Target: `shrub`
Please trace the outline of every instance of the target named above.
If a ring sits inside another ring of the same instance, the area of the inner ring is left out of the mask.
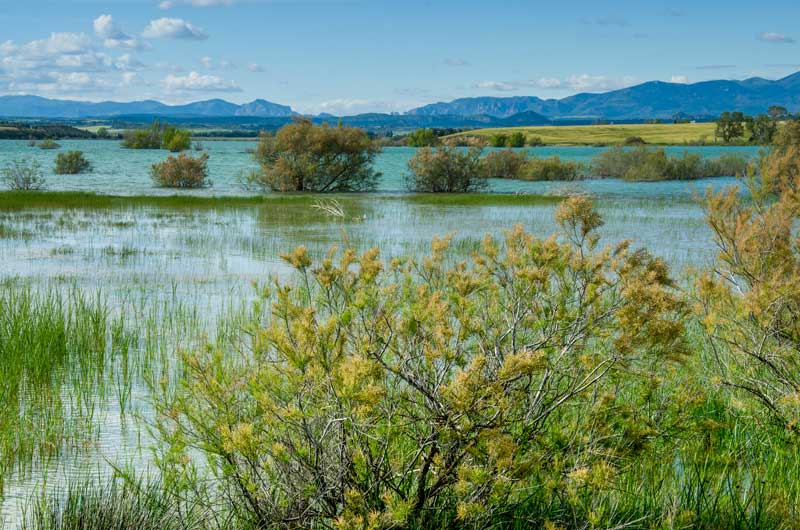
[[[487,154],[481,161],[481,175],[486,178],[497,178],[516,179],[520,178],[523,169],[528,161],[528,153],[515,151],[510,149],[500,151],[493,151]]]
[[[123,136],[122,146],[131,149],[160,149],[162,144],[162,129],[157,119],[149,129],[138,129],[126,131]]]
[[[408,163],[407,185],[411,191],[422,192],[472,192],[484,189],[488,185],[482,174],[481,150],[476,148],[465,149],[448,147],[434,148],[421,148]]]
[[[431,147],[439,145],[440,141],[439,137],[435,133],[432,129],[423,128],[415,131],[408,135],[407,145],[413,147]]]
[[[52,139],[47,138],[41,141],[38,145],[39,148],[45,150],[52,150],[60,148],[60,145]]]
[[[739,393],[741,398],[758,404],[767,415],[796,439],[800,433],[800,356],[797,349],[800,344],[800,254],[798,250],[796,228],[800,215],[800,198],[795,191],[800,188],[800,175],[792,175],[793,183],[784,185],[776,201],[773,196],[775,183],[786,177],[769,174],[773,167],[767,163],[761,167],[760,176],[748,179],[749,198],[742,198],[733,187],[716,193],[708,192],[705,203],[708,221],[718,249],[717,262],[697,278],[698,310],[721,383]]]
[[[643,145],[647,143],[644,139],[639,136],[630,136],[632,137],[627,137],[624,142],[625,144],[630,146],[635,145]]]
[[[189,131],[165,124],[162,125],[158,120],[155,120],[149,129],[138,129],[126,131],[123,136],[122,146],[126,148],[135,149],[165,149],[175,152],[187,150],[191,147],[191,136]]]
[[[84,156],[82,152],[77,150],[57,154],[54,172],[57,174],[77,174],[87,172],[91,170],[91,164]]]
[[[765,186],[776,192],[793,189],[797,191],[796,185],[800,180],[800,121],[793,120],[787,122],[775,137],[774,145],[763,157],[761,165],[762,175],[770,182],[765,182]]]
[[[228,355],[212,347],[185,357],[186,380],[157,403],[163,457],[158,459],[164,479],[175,483],[195,475],[194,456],[205,453],[215,484],[235,515],[252,528],[512,528],[519,508],[546,484],[547,498],[568,497],[567,474],[585,478],[587,496],[611,486],[616,464],[658,433],[641,425],[635,404],[617,405],[615,394],[650,394],[663,378],[660,373],[683,355],[682,306],[663,262],[645,252],[628,250],[627,242],[599,251],[596,230],[603,223],[586,198],[571,198],[556,210],[564,240],[535,238],[516,227],[501,242],[487,236],[476,255],[466,263],[450,254],[448,240],[434,240],[429,258],[381,261],[378,250],[334,252],[316,265],[303,246],[283,258],[298,272],[297,286],[279,283],[258,305],[269,309],[271,317],[248,324],[247,333],[254,338],[252,353]],[[608,529],[607,514],[597,513],[591,524]]]
[[[162,147],[172,152],[178,152],[190,149],[191,145],[191,136],[189,130],[183,130],[170,126],[165,126],[162,135]]]
[[[365,191],[375,189],[380,174],[373,169],[372,164],[381,147],[361,129],[349,127],[314,126],[310,120],[302,119],[282,127],[275,135],[263,134],[254,155],[255,160],[259,163],[261,170],[250,174],[248,181],[250,185],[273,191],[304,191],[327,192]]]
[[[601,177],[620,178],[631,181],[691,180],[701,178],[742,175],[747,171],[748,160],[736,154],[727,154],[715,159],[703,159],[700,155],[687,152],[678,157],[669,157],[663,148],[651,149],[642,146],[631,149],[616,147],[608,149],[594,157],[592,167],[594,174]]]
[[[509,137],[507,141],[507,146],[513,148],[520,148],[526,146],[526,138],[524,134],[520,131],[514,131]]]
[[[502,133],[498,133],[491,136],[489,142],[490,146],[497,148],[506,147],[508,144],[508,135]]]
[[[534,137],[529,137],[527,141],[527,145],[533,147],[541,146],[545,145],[543,139],[539,136],[532,136]]]
[[[154,164],[151,169],[151,177],[156,184],[163,187],[178,188],[198,188],[207,187],[212,184],[208,179],[207,161],[209,157],[206,152],[198,157],[193,157],[181,152],[178,156],[170,155],[165,161]]]
[[[520,178],[532,181],[569,181],[582,179],[584,170],[582,165],[576,162],[570,161],[562,161],[558,155],[544,159],[532,158],[527,162],[522,171]]]
[[[43,189],[45,185],[45,181],[42,175],[41,166],[36,160],[19,159],[12,162],[3,169],[2,173],[4,182],[9,189],[17,191],[30,191]]]

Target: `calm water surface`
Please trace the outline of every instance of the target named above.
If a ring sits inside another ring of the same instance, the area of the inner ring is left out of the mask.
[[[388,148],[379,157],[376,164],[382,175],[379,194],[342,197],[345,219],[332,219],[304,204],[288,205],[281,203],[225,208],[175,209],[138,206],[99,210],[88,209],[0,211],[0,281],[13,288],[24,285],[36,290],[73,289],[102,294],[115,314],[122,314],[141,324],[141,333],[152,332],[148,318],[163,335],[155,338],[167,362],[175,358],[176,341],[186,346],[201,332],[213,337],[217,325],[243,313],[253,298],[252,282],[290,274],[278,255],[302,243],[318,256],[345,239],[359,250],[379,245],[385,256],[426,253],[432,237],[453,232],[456,251],[467,254],[487,232],[497,234],[517,223],[542,238],[554,232],[553,205],[438,205],[403,197],[405,168],[414,148]],[[725,178],[697,182],[627,183],[615,180],[593,180],[571,183],[530,183],[495,180],[490,191],[562,194],[574,191],[591,192],[606,223],[601,232],[606,242],[630,239],[667,259],[679,277],[685,265],[703,265],[713,254],[710,235],[692,195],[707,186],[719,187],[734,184],[735,179]],[[142,420],[150,417],[148,386],[134,374],[124,406],[114,389],[120,377],[120,359],[110,355],[104,374],[110,389],[96,396],[87,443],[64,447],[56,459],[5,477],[4,491],[0,492],[0,520],[18,521],[22,504],[45,487],[63,491],[64,484],[111,473],[110,462],[142,472],[149,468],[151,444]],[[111,194],[172,194],[176,191],[153,188],[147,168],[169,155],[162,151],[125,150],[115,142],[89,141],[61,141],[61,150],[82,149],[95,167],[90,175],[47,175],[49,189],[92,191]],[[253,142],[206,142],[213,188],[194,192],[209,195],[245,195],[237,176],[255,166],[246,150]],[[25,141],[0,141],[0,168],[13,159],[26,156],[38,159],[49,173],[58,152],[29,147]],[[600,148],[533,148],[536,156],[556,156],[587,163]],[[702,148],[687,148],[710,157],[732,151],[754,156],[758,148]],[[158,319],[181,313],[184,328],[178,329]],[[148,341],[141,340],[131,357],[150,355]],[[685,148],[668,148],[677,155]]]

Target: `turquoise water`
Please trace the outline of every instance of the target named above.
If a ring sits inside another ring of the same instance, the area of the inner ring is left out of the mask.
[[[41,163],[51,190],[92,191],[108,194],[172,194],[176,191],[156,188],[149,177],[149,167],[169,156],[169,152],[158,150],[133,150],[122,148],[118,141],[60,140],[61,149],[57,150],[42,150],[21,141],[0,141],[0,168],[12,160],[25,157],[33,158]],[[249,193],[240,183],[240,175],[257,167],[247,151],[256,145],[251,141],[213,141],[202,143],[210,156],[208,166],[213,186],[208,189],[181,192],[202,195],[240,195]],[[693,182],[629,183],[610,179],[606,180],[591,180],[568,184],[569,189],[605,195],[632,195],[659,196],[690,193],[697,186],[729,184],[730,180],[713,182],[697,181]],[[383,192],[405,192],[406,163],[415,154],[415,148],[394,147],[385,149],[377,158],[375,168],[383,174],[377,190]],[[54,175],[52,171],[57,153],[67,150],[82,150],[94,166],[92,173],[80,175]],[[557,193],[565,188],[565,182],[527,182],[493,179],[489,186],[492,192]],[[542,147],[528,149],[533,154],[542,158],[557,155],[565,159],[588,164],[594,156],[606,148],[580,147]],[[758,147],[713,147],[667,147],[668,153],[677,155],[687,151],[710,157],[732,152],[754,157],[758,152]]]
[[[94,397],[85,443],[64,446],[54,460],[34,462],[28,470],[8,474],[0,491],[0,521],[18,521],[25,501],[43,489],[62,490],[65,484],[112,473],[111,464],[143,473],[153,468],[146,420],[152,417],[150,388],[137,370],[152,362],[174,363],[176,344],[189,348],[200,334],[214,335],[217,325],[242,313],[254,298],[252,283],[277,276],[286,278],[290,272],[279,254],[305,244],[314,256],[323,256],[330,246],[346,242],[358,249],[380,246],[384,256],[428,253],[432,237],[454,232],[454,247],[466,255],[487,232],[497,235],[516,224],[543,238],[558,230],[553,220],[554,204],[508,205],[446,205],[416,201],[403,193],[407,160],[415,153],[413,148],[388,148],[379,157],[375,166],[383,173],[378,194],[340,197],[346,215],[340,219],[331,218],[305,204],[269,203],[229,208],[177,209],[133,205],[111,209],[59,209],[0,210],[0,285],[29,286],[37,291],[78,289],[90,293],[101,292],[115,314],[124,315],[132,328],[141,334],[128,362],[110,354],[102,376],[108,388]],[[605,223],[601,230],[604,244],[631,238],[635,246],[645,246],[666,260],[681,279],[685,265],[702,266],[714,255],[713,243],[700,206],[691,194],[709,185],[717,187],[733,184],[735,179],[721,178],[690,182],[629,183],[616,180],[530,183],[506,180],[492,180],[490,191],[561,194],[572,191],[591,192]],[[127,150],[110,141],[62,141],[60,150],[47,151],[29,147],[25,141],[0,141],[0,167],[25,155],[41,161],[50,190],[94,191],[110,194],[167,194],[240,195],[249,193],[236,182],[239,174],[255,166],[245,150],[255,143],[239,141],[206,142],[213,188],[205,190],[180,191],[155,188],[147,175],[150,165],[169,156],[165,151]],[[82,175],[54,175],[51,171],[58,151],[82,149],[94,166],[93,173]],[[572,147],[532,148],[536,156],[557,156],[586,163],[602,148]],[[687,148],[709,157],[732,151],[753,156],[758,148]],[[123,374],[133,373],[129,399],[123,404],[115,391]],[[175,319],[187,323],[174,329],[166,315],[192,315]],[[667,148],[679,155],[685,148]]]

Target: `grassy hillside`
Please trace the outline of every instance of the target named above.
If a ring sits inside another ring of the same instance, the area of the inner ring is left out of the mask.
[[[686,124],[634,124],[612,125],[560,126],[544,126],[480,129],[463,132],[452,136],[469,136],[487,139],[497,134],[510,134],[521,130],[529,142],[537,136],[546,145],[602,145],[623,144],[629,137],[639,137],[649,144],[697,144],[714,143],[715,123],[688,123]]]

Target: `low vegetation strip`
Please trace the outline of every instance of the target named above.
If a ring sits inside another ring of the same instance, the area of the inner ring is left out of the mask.
[[[445,140],[454,140],[460,138],[477,137],[488,142],[498,135],[506,135],[510,137],[516,133],[524,133],[527,144],[556,145],[623,145],[629,139],[638,137],[648,144],[663,145],[703,145],[715,143],[716,123],[684,123],[680,124],[630,124],[608,125],[566,126],[546,126],[480,129],[463,132],[446,137]]]

